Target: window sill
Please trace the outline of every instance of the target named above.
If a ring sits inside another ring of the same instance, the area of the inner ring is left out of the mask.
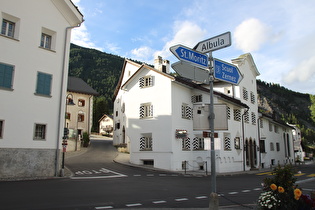
[[[34,93],[34,95],[39,96],[50,98],[53,96],[50,95],[40,94],[38,93]]]
[[[40,49],[46,50],[51,52],[56,53],[56,51],[48,48],[46,48],[39,46]]]
[[[8,36],[1,34],[0,35],[2,37],[3,37],[16,41],[20,42],[18,41],[21,41],[13,37]]]
[[[14,91],[15,90],[11,88],[1,87],[0,86],[0,90],[10,91]]]

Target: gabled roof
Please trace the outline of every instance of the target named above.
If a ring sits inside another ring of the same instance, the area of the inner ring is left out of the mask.
[[[246,59],[249,62],[250,66],[250,68],[254,74],[257,74],[254,76],[259,76],[260,74],[258,70],[251,54],[250,53],[246,53],[246,54],[241,55],[237,58],[236,59],[232,59],[232,63],[235,63],[239,65],[243,64],[245,61]]]
[[[101,122],[103,119],[107,117],[113,120],[113,115],[108,115],[104,114],[99,120],[98,122]]]
[[[140,67],[128,80],[121,86],[122,88],[135,78],[137,74],[143,70],[144,69],[148,69],[162,75],[171,79],[174,80],[174,77],[169,74],[165,73],[154,68],[145,64],[142,64]]]
[[[86,83],[80,78],[74,77],[69,76],[68,78],[68,82],[67,91],[72,92],[80,93],[90,95],[99,95],[97,91],[96,91]]]
[[[79,10],[73,3],[71,0],[51,0],[63,16],[68,22],[71,25],[69,26],[75,27],[80,25],[84,20],[83,21],[83,16],[81,12]]]

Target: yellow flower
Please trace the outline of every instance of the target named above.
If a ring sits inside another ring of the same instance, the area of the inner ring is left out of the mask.
[[[285,191],[283,187],[279,186],[278,189],[279,194],[280,193],[284,193],[284,191]]]
[[[271,184],[270,187],[273,191],[277,190],[277,186],[275,184]]]
[[[299,189],[295,189],[294,191],[294,195],[296,200],[300,200],[299,199],[302,194],[302,191]]]

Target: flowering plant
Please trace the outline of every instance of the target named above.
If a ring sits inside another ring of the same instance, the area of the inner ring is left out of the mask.
[[[296,179],[294,176],[294,171],[292,165],[287,165],[282,168],[280,165],[273,171],[273,178],[265,178],[263,184],[264,188],[264,192],[261,193],[258,199],[258,208],[261,209],[280,209],[278,210],[284,209],[297,210],[301,209],[310,210],[315,210],[315,199],[303,194],[301,190],[295,184]]]

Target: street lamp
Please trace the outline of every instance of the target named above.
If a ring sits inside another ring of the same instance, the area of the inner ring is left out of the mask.
[[[66,126],[67,116],[67,106],[70,105],[75,105],[75,103],[73,101],[73,96],[72,94],[68,94],[66,98],[66,110],[65,115],[64,130],[64,134],[62,143],[63,151],[62,156],[62,160],[61,177],[65,176],[64,175],[64,170],[65,154],[67,146],[67,142],[69,131],[67,124]]]

